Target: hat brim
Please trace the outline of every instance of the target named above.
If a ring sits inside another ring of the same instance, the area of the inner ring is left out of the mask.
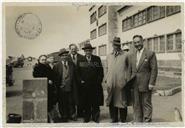
[[[57,55],[61,56],[66,53],[69,53],[69,51],[65,51],[65,52],[60,53]]]
[[[88,49],[92,49],[92,50],[96,48],[94,47],[89,47],[85,48],[81,48],[84,50]]]
[[[113,46],[114,45],[118,45],[121,46],[121,43],[119,42],[112,41]]]

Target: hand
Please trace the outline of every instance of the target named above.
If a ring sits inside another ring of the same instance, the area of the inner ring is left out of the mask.
[[[82,80],[81,79],[81,83],[84,84],[86,82]]]
[[[149,84],[149,90],[153,90],[154,86],[154,85]]]
[[[111,92],[111,88],[108,86],[107,88],[107,92],[110,93]]]
[[[49,84],[53,84],[53,83],[50,79],[48,82]]]
[[[60,86],[60,89],[64,88],[64,84],[63,86]]]

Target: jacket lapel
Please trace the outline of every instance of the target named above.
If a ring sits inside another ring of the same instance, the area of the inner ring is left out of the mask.
[[[144,60],[146,57],[146,53],[145,49],[144,49],[139,62],[138,67],[137,65],[137,70],[139,70],[139,69],[144,61]],[[136,54],[136,56],[137,56],[137,55]]]

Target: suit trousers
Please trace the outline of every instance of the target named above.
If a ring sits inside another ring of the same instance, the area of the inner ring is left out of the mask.
[[[75,108],[73,100],[73,97],[71,92],[60,91],[58,99],[59,107],[59,111],[61,115],[62,119],[68,119],[72,117],[72,116],[75,112]]]
[[[84,108],[84,119],[90,120],[92,115],[92,119],[94,120],[99,119],[100,113],[100,107],[95,105],[95,106],[90,105],[86,105]]]
[[[152,91],[143,92],[139,92],[138,88],[134,88],[134,94],[133,98],[134,97],[133,101],[134,117],[134,121],[137,122],[151,122],[152,120],[152,104],[151,99],[152,95]]]
[[[112,122],[118,122],[119,121],[118,116],[118,111],[119,113],[121,122],[125,122],[126,121],[127,113],[127,107],[123,108],[119,108],[114,106],[112,102],[112,100],[109,107],[110,116],[112,120]]]

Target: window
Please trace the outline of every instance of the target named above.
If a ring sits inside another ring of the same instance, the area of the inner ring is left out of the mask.
[[[165,39],[163,34],[162,36],[152,37],[148,38],[148,40],[146,39],[144,40],[147,40],[145,44],[144,43],[145,47],[146,48],[153,51],[157,53],[160,52],[165,52]]]
[[[170,51],[181,51],[182,49],[182,36],[181,32],[177,32],[179,33],[168,34],[167,37],[167,50]]]
[[[149,50],[153,50],[152,47],[152,42],[153,42],[152,38],[149,38],[147,42],[148,44],[147,45]]]
[[[122,21],[122,31],[124,31],[130,29],[132,26],[132,21],[131,17],[129,18],[128,18]]]
[[[102,5],[98,10],[98,17],[99,17],[103,16],[106,12],[106,6],[104,6]]]
[[[156,38],[153,38],[154,47],[154,51],[157,52],[158,52],[158,45],[159,47],[158,42],[158,37],[154,37]]]
[[[90,36],[91,40],[96,38],[97,34],[97,32],[95,28],[93,31],[92,29]]]
[[[149,23],[151,22],[165,17],[179,12],[181,11],[181,7],[179,6],[151,6],[133,15],[128,17],[128,18],[123,19],[122,24],[122,30],[123,32],[131,29],[135,27],[140,26],[144,24]]]
[[[98,28],[98,29],[99,36],[105,35],[107,30],[106,26],[107,28],[106,23],[102,25]]]
[[[179,6],[167,6],[167,11],[166,12],[167,16],[177,13],[181,11],[181,7]]]
[[[140,12],[133,16],[133,23],[134,27],[139,26],[146,23],[146,11],[145,10],[141,12]]]
[[[148,46],[147,39],[143,39],[144,48],[148,49]]]
[[[169,34],[171,35],[167,35],[167,49],[168,51],[172,51],[174,49],[173,44],[173,34]]]
[[[149,8],[148,9],[148,15],[147,13],[148,17],[148,22],[152,21],[165,17],[165,6],[153,6]]]
[[[96,55],[97,53],[97,48],[95,46],[95,49],[93,51],[93,55]]]
[[[159,51],[160,52],[165,52],[165,37],[164,36],[160,36],[159,39],[160,44]]]
[[[101,45],[103,46],[99,46],[99,56],[106,56],[106,49],[107,49],[106,45]]]
[[[96,20],[96,15],[97,15],[95,11],[90,17],[90,22],[91,24],[95,22]]]
[[[181,50],[182,48],[182,38],[181,40],[182,36],[181,33],[176,33],[175,36],[175,40],[176,44],[175,42],[176,50]]]

